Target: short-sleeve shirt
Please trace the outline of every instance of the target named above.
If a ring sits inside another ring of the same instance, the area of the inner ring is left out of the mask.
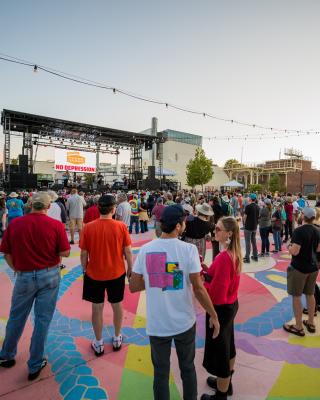
[[[92,279],[100,281],[104,281],[117,279],[125,273],[124,252],[124,248],[131,245],[131,239],[127,227],[123,222],[110,219],[101,218],[87,224],[85,226],[82,232],[79,247],[83,250],[89,251],[89,260],[86,270],[86,274]]]
[[[122,202],[117,206],[116,212],[116,216],[120,218],[118,219],[120,220],[127,226],[131,225],[130,224],[131,210],[130,204],[126,201]]]
[[[83,219],[84,211],[83,209],[86,204],[86,203],[83,197],[79,196],[78,194],[74,194],[68,198],[66,206],[68,211],[69,211],[69,215],[70,219]]]
[[[245,208],[246,219],[245,222],[245,229],[251,231],[256,231],[257,229],[259,214],[259,206],[255,203],[249,203]]]
[[[194,273],[200,273],[201,269],[199,256],[196,246],[176,239],[157,239],[141,247],[140,251],[133,266],[133,272],[144,276],[146,295],[147,319],[147,326],[146,330],[148,335],[162,337],[175,335],[186,331],[192,327],[196,320],[196,314],[193,306],[191,284],[189,278],[189,274]]]
[[[5,233],[0,247],[0,251],[6,254],[11,254],[14,267],[17,271],[29,271],[51,267],[55,266],[60,264],[60,258],[59,253],[70,249],[70,245],[63,224],[60,222],[51,218],[44,214],[38,213],[31,213],[22,217],[14,219],[9,225]]]
[[[19,217],[23,215],[24,204],[22,200],[17,198],[9,198],[6,203],[6,206],[8,210],[8,217],[10,218]]]
[[[320,232],[318,228],[311,224],[304,224],[294,230],[291,242],[300,245],[301,247],[298,255],[292,256],[291,265],[296,269],[303,273],[310,273],[314,272],[318,270],[317,265],[317,248],[320,242]]]

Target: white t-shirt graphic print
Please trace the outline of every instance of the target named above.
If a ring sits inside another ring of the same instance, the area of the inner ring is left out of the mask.
[[[201,270],[200,261],[197,249],[195,245],[183,242],[177,239],[157,239],[143,246],[140,250],[133,267],[133,272],[143,275],[145,281],[146,295],[147,319],[147,334],[151,336],[172,336],[186,331],[194,325],[196,318],[192,297],[192,290],[189,278],[189,273],[199,273]]]

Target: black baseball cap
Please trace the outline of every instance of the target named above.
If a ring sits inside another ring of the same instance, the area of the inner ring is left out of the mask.
[[[186,216],[185,210],[183,208],[180,204],[173,204],[175,205],[166,206],[162,213],[160,221],[164,224],[168,226],[177,225],[175,224],[181,223],[182,218]]]

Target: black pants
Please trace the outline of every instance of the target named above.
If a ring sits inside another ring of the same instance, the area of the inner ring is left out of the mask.
[[[195,350],[195,338],[196,328],[195,324],[192,328],[185,332],[174,336],[164,337],[150,336],[151,354],[152,361],[154,368],[154,380],[153,384],[154,400],[170,400],[169,385],[170,359],[172,340],[174,340],[183,384],[183,400],[197,400],[197,378],[194,364]]]
[[[213,240],[212,243],[212,261],[214,261],[215,257],[220,253],[219,242],[215,240]]]
[[[261,252],[262,254],[269,253],[270,249],[269,235],[270,231],[270,227],[262,227],[264,228],[260,228],[261,246]]]
[[[287,219],[285,226],[285,240],[287,241],[290,236],[290,240],[292,237],[292,221],[288,221]]]

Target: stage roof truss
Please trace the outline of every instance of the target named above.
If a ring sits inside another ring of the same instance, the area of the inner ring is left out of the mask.
[[[65,120],[25,113],[4,109],[2,113],[1,123],[3,126],[5,118],[10,118],[10,131],[20,135],[26,132],[32,135],[32,140],[45,139],[53,140],[57,139],[73,141],[83,142],[95,144],[112,146],[114,148],[128,147],[126,148],[141,147],[147,142],[156,143],[164,141],[164,138],[127,131],[114,129]]]

